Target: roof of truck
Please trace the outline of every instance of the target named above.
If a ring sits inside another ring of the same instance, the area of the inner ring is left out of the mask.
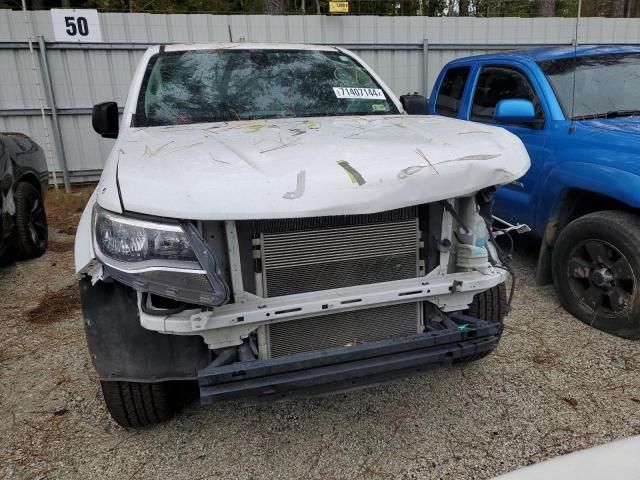
[[[216,42],[212,43],[171,44],[161,45],[163,51],[206,50],[219,50],[223,49],[230,50],[305,50],[335,51],[336,47],[328,45],[302,44],[298,43],[263,43],[241,42]],[[159,46],[151,48],[158,48]]]
[[[627,53],[640,53],[640,45],[581,45],[574,49],[573,46],[546,47],[524,50],[517,50],[466,57],[455,60],[450,63],[455,63],[459,61],[465,61],[470,59],[477,60],[525,60],[537,62],[539,61],[569,58],[575,55],[579,57],[586,56]]]

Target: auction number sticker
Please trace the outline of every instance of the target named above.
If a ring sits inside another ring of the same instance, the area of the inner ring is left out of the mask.
[[[381,100],[385,100],[385,95],[381,89],[370,88],[348,87],[333,87],[334,92],[337,98],[352,99],[362,99]]]
[[[53,26],[55,40],[61,42],[87,42],[91,43],[102,42],[101,30],[98,12],[94,9],[51,9],[51,15]]]

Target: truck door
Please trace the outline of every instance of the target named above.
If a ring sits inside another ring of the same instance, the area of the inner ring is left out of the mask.
[[[531,161],[531,167],[525,175],[516,181],[499,189],[496,198],[495,215],[513,222],[528,223],[533,229],[535,218],[535,198],[536,181],[544,163],[546,134],[545,125],[545,107],[540,100],[540,95],[523,70],[513,65],[483,65],[481,69],[472,95],[468,120],[490,124],[496,124],[493,118],[495,107],[499,101],[507,99],[527,99],[533,102],[536,114],[535,121],[524,124],[501,124],[500,126],[510,131],[519,137],[527,148]]]
[[[449,68],[445,73],[437,89],[437,94],[435,97],[435,102],[432,107],[433,109],[432,113],[453,118],[457,118],[464,113],[462,108],[465,96],[464,96],[471,69],[470,65],[463,65]]]

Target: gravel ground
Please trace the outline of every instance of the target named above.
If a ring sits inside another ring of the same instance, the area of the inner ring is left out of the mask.
[[[434,371],[426,375],[347,394],[251,407],[229,402],[212,408],[188,407],[171,422],[143,431],[125,431],[110,419],[103,404],[100,389],[86,349],[80,315],[67,294],[54,315],[35,322],[26,314],[46,296],[75,283],[70,235],[52,232],[53,248],[41,258],[0,267],[0,405],[0,478],[240,478],[407,478],[482,479],[564,453],[640,433],[640,344],[599,333],[574,319],[561,309],[551,288],[534,285],[534,255],[532,246],[520,245],[515,259],[519,280],[513,311],[507,318],[503,339],[494,354],[476,363]]]

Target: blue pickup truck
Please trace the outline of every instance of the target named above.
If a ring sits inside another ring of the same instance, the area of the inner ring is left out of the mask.
[[[562,305],[580,320],[601,330],[631,339],[640,338],[640,46],[581,46],[538,49],[476,56],[458,59],[447,64],[436,81],[428,105],[429,113],[495,125],[499,124],[518,136],[525,144],[531,158],[531,168],[520,180],[499,189],[496,195],[495,215],[508,221],[526,223],[542,241],[538,259],[537,280],[539,284],[554,283]]]

